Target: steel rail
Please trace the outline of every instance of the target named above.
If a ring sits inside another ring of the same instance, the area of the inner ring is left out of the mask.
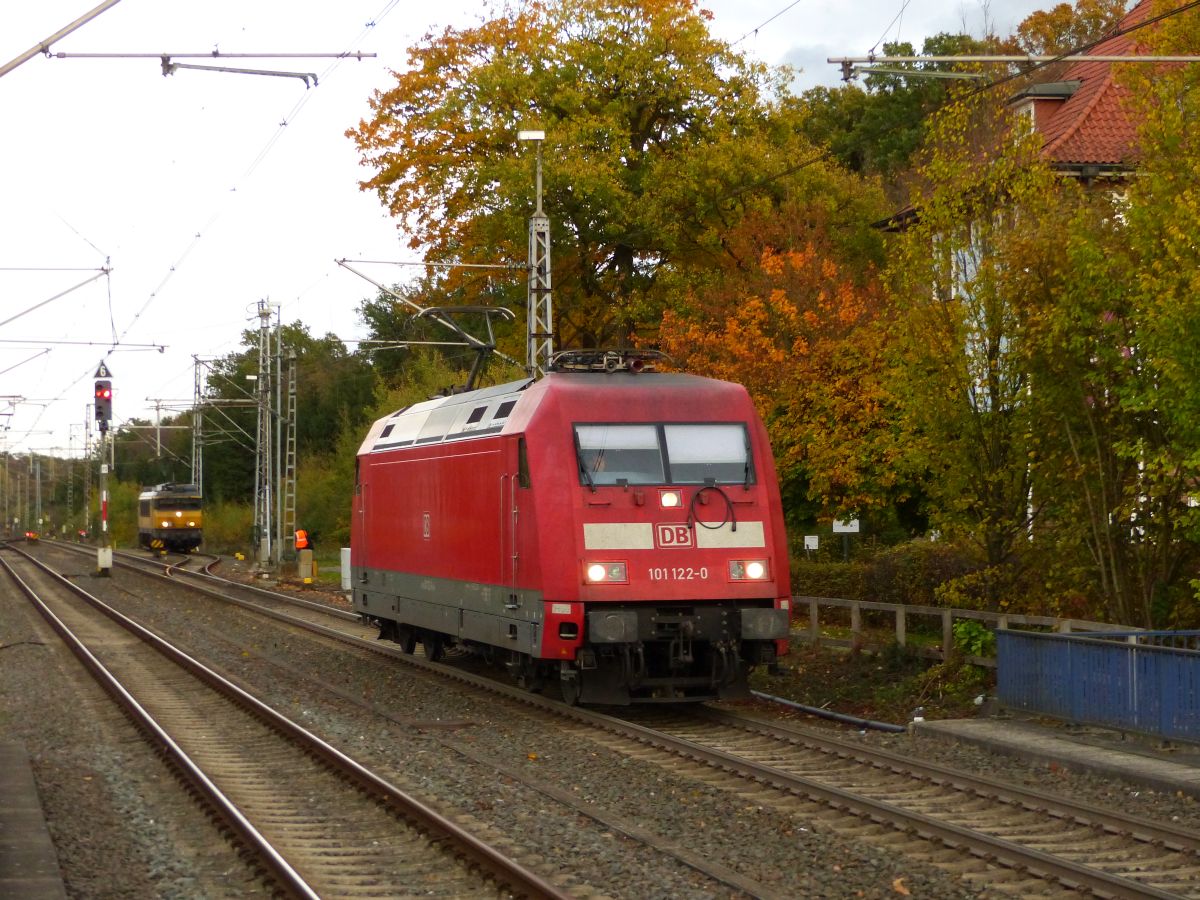
[[[1064,801],[1041,792],[1031,791],[1016,785],[920,762],[909,757],[825,736],[815,736],[776,724],[749,718],[707,707],[697,713],[710,721],[825,753],[832,753],[882,769],[916,774],[932,783],[960,790],[970,790],[990,800],[1004,800],[1031,810],[1056,816],[1083,826],[1099,826],[1114,834],[1125,835],[1170,849],[1200,853],[1200,835],[1162,826],[1148,819],[1124,814],[1114,814],[1102,808],[1079,801]]]
[[[531,780],[526,773],[479,756],[468,747],[452,742],[440,741],[456,754],[493,769],[502,775],[574,810],[576,814],[589,818],[605,828],[652,847],[658,852],[673,856],[681,863],[747,896],[767,896],[770,892],[760,884],[681,845],[663,841],[659,837],[587,805],[581,805],[572,793]],[[195,591],[278,621],[346,643],[348,638],[345,632],[304,619],[299,619],[279,610],[266,608],[251,600],[246,600],[198,586],[190,581],[182,585],[185,589]],[[240,582],[216,579],[231,588],[246,591],[288,604],[298,604],[341,615],[343,611]],[[121,554],[137,563],[133,565],[123,562],[118,564],[148,577],[173,580],[164,575],[142,569],[141,565],[168,566],[166,562],[150,560],[131,554]],[[317,682],[325,689],[347,701],[366,708],[393,721],[399,721],[369,704],[364,704],[360,697],[323,682]],[[401,652],[389,646],[374,646],[367,648],[393,657]],[[353,643],[354,637],[349,635],[350,646],[363,650],[362,645]],[[197,575],[172,564],[171,569]],[[434,674],[444,676],[444,671],[439,668]],[[180,581],[174,580],[174,586],[180,586]],[[350,615],[356,622],[358,615]]]
[[[1105,897],[1177,898],[1175,894],[1017,844],[836,788],[648,727],[592,710],[569,706],[484,677],[408,655],[402,651],[262,607],[245,600],[208,591],[193,585],[195,589],[267,616],[332,637],[350,645],[401,660],[410,665],[591,726],[727,771],[737,773],[796,796],[806,795],[814,801],[848,813],[860,815],[889,828],[912,831],[922,837],[1017,870],[1027,870],[1075,889],[1085,888]],[[254,587],[234,582],[238,588]],[[946,777],[957,773],[945,769]],[[275,599],[292,600],[276,594]]]
[[[35,591],[12,567],[9,561],[0,556],[0,565],[85,667],[142,731],[163,750],[171,764],[175,766],[225,822],[267,867],[281,886],[294,896],[319,900],[319,895],[292,867],[191,758],[69,628],[44,602]],[[64,585],[75,588],[70,582],[62,579]],[[29,561],[41,564],[24,554]]]
[[[178,575],[200,582],[208,581],[261,595],[275,601],[282,601],[326,613],[335,618],[356,622],[360,622],[362,618],[358,614],[323,603],[298,597],[294,597],[254,585],[226,579],[207,570],[211,567],[206,567],[204,572],[197,572],[186,569],[178,564],[170,564],[164,561],[148,560],[134,554],[116,553],[113,557],[119,557],[129,562],[122,562],[123,566],[139,571],[138,565],[151,565],[164,568],[163,578],[172,579]],[[201,592],[224,599],[224,595],[218,594],[209,589],[196,586]],[[144,573],[153,575],[158,573]]]
[[[648,745],[660,747],[719,769],[740,774],[794,795],[802,795],[833,808],[865,817],[883,826],[909,831],[979,857],[1055,880],[1073,889],[1085,888],[1104,897],[1145,897],[1177,900],[1177,895],[1014,843],[834,787],[726,752],[600,713],[591,713],[610,730]]]
[[[523,897],[567,900],[568,896],[543,878],[495,849],[406,792],[396,787],[345,754],[168,642],[87,592],[24,551],[15,550],[62,585],[84,599],[96,609],[143,640],[166,657],[264,722],[302,745],[310,752],[381,800],[397,814],[441,840],[447,840],[474,865],[498,882]]]

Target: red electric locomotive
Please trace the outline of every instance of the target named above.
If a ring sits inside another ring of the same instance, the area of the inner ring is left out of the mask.
[[[790,614],[788,558],[778,487],[767,434],[742,386],[700,377],[651,371],[655,353],[632,351],[569,351],[556,355],[547,376],[449,396],[413,405],[375,423],[358,452],[351,553],[354,607],[410,653],[420,639],[428,658],[436,659],[454,643],[506,663],[531,689],[558,679],[566,701],[607,704],[746,697],[748,670],[786,654]]]

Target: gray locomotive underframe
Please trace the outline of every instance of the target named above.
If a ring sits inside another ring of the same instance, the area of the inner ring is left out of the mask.
[[[543,625],[542,592],[374,569],[356,568],[353,573],[355,582],[353,602],[356,611],[381,619],[389,619],[459,638],[534,654],[540,646],[540,630]]]
[[[395,621],[462,639],[536,655],[540,649],[544,615],[542,592],[374,569],[355,569],[354,609],[370,617]],[[587,617],[587,644],[598,644],[670,640],[686,629],[695,639],[768,641],[788,637],[789,611],[775,608],[772,600],[765,598],[758,601],[726,601],[638,603],[627,607],[620,604],[591,604]]]

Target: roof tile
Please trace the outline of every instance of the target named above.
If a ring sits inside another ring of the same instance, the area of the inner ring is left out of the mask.
[[[1045,139],[1042,153],[1053,162],[1067,165],[1092,164],[1111,165],[1130,164],[1137,156],[1137,126],[1125,110],[1129,91],[1113,79],[1114,64],[1102,62],[1090,62],[1082,58],[1067,69],[1061,80],[1078,80],[1082,84],[1042,128]],[[1093,47],[1089,54],[1102,56],[1133,55],[1142,51],[1134,36],[1119,34]],[[1147,18],[1151,11],[1151,0],[1142,0],[1122,19],[1119,32]]]

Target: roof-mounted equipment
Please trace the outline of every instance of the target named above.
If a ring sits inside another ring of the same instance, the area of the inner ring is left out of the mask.
[[[657,350],[643,349],[615,348],[617,349],[576,349],[559,351],[550,358],[549,370],[555,372],[628,372],[632,374],[655,371],[659,362],[673,366],[674,362],[667,354]]]

